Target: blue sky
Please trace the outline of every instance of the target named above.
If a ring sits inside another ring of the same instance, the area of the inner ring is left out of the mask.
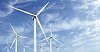
[[[15,29],[18,34],[24,36],[31,38],[29,39],[25,39],[19,38],[18,44],[18,48],[19,52],[22,52],[22,49],[23,47],[21,43],[24,43],[24,45],[27,45],[31,47],[25,50],[30,50],[30,52],[34,51],[33,50],[33,23],[32,16],[25,14],[21,12],[20,12],[8,7],[9,6],[13,6],[35,14],[48,2],[50,2],[49,4],[43,12],[38,16],[41,23],[45,32],[47,37],[51,36],[50,35],[49,26],[51,25],[52,27],[53,37],[58,37],[57,39],[65,45],[61,47],[60,46],[58,52],[100,52],[100,33],[100,15],[99,17],[100,9],[100,1],[98,0],[0,0],[0,52],[6,45],[7,47],[7,42],[8,40],[10,46],[14,38],[14,34],[12,29],[11,28],[9,24],[10,21],[11,23]],[[38,24],[37,25],[37,37],[38,41],[39,41],[44,38],[43,34]],[[44,42],[43,43],[39,43],[44,45],[43,50],[44,48],[43,52],[49,52],[49,45]],[[53,46],[53,52],[55,52],[55,46]],[[12,49],[10,49],[10,52],[14,52],[14,50]],[[40,50],[38,46],[38,52]],[[62,45],[58,43],[59,46]],[[56,41],[53,42],[57,43]],[[6,49],[5,51],[2,52],[6,52]],[[14,46],[13,47],[14,49]]]

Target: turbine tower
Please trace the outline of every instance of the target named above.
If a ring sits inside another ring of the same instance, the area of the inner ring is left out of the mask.
[[[46,8],[49,3],[50,2],[46,3],[46,4],[36,15],[23,10],[16,8],[12,6],[9,6],[12,8],[19,11],[29,15],[33,16],[34,24],[34,52],[37,52],[37,45],[36,32],[36,21],[37,21],[41,29],[43,34],[45,37],[46,39],[46,36],[43,29],[41,24],[38,18],[38,15],[42,13],[45,8]],[[48,41],[47,40],[47,42],[48,42]]]
[[[11,24],[12,23],[9,23],[12,29],[15,34],[15,35],[14,39],[10,48],[12,48],[12,47],[15,42],[15,52],[18,52],[18,44],[17,41],[18,43],[18,38],[26,38],[30,39],[27,37],[18,35],[14,28]]]

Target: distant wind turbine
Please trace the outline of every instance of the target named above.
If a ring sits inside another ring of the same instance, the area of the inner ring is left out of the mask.
[[[51,32],[50,36],[51,34],[50,39],[50,52],[52,52],[52,37],[53,39],[52,35],[51,26],[50,27],[50,34]]]
[[[39,49],[40,47],[40,52],[43,52],[43,45],[39,45],[38,43]]]
[[[46,36],[43,29],[41,24],[38,18],[38,15],[42,13],[45,8],[46,8],[49,3],[50,2],[46,3],[45,5],[36,15],[26,11],[16,8],[12,6],[9,6],[12,8],[19,11],[29,15],[33,16],[34,24],[34,52],[37,52],[37,45],[36,32],[36,19],[41,29],[43,34],[45,37],[46,39]],[[48,41],[47,40],[47,42],[48,42]]]
[[[61,42],[58,42],[62,44],[61,46],[58,46],[57,43],[53,43],[55,42],[52,43],[56,46],[55,49],[56,47],[56,52],[58,52],[58,48],[62,47],[63,46],[64,46]],[[56,40],[58,41],[57,38]]]
[[[13,45],[15,42],[15,52],[18,52],[18,44],[17,41],[18,43],[18,38],[26,38],[30,39],[27,37],[18,35],[14,28],[11,24],[12,23],[9,23],[12,29],[15,34],[14,40],[13,41],[11,47],[11,49]]]
[[[44,46],[40,45],[40,52],[44,52],[43,51],[42,47]]]
[[[53,41],[53,43],[56,47],[54,48],[56,48],[56,52],[58,52],[58,46],[56,42],[56,45]]]
[[[52,42],[56,47],[56,51],[58,51],[58,47],[57,44],[56,44],[53,42],[52,41],[53,39],[62,45],[64,45],[62,43],[53,37],[52,38],[52,34],[51,25],[50,28],[50,37],[48,37],[38,42],[40,43],[41,42],[49,39],[50,41],[50,52],[52,52]]]
[[[56,43],[56,52],[58,52],[58,45]]]
[[[24,45],[21,41],[21,43],[23,46],[23,51],[21,52],[26,52],[26,49],[31,47],[28,45]]]
[[[29,48],[29,46],[24,46],[23,48],[23,52],[26,52],[26,48]]]
[[[43,52],[43,48],[45,47],[47,43],[42,43],[38,44],[38,45],[40,49],[40,51],[38,52]]]

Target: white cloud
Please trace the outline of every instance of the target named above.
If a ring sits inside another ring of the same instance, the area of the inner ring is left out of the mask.
[[[53,10],[57,9],[55,10],[61,10],[65,8],[65,0],[58,0],[57,2],[53,2],[47,9],[55,9]]]
[[[45,24],[50,22],[53,21],[58,21],[55,19],[59,18],[58,15],[59,17],[59,13],[53,13],[51,14],[46,14],[46,17],[44,14],[46,21],[45,19]]]
[[[23,3],[33,1],[38,1],[36,0],[17,0],[17,3]]]
[[[99,1],[97,0],[84,0],[80,1],[81,4],[78,4],[73,7],[74,11],[77,11],[75,12],[79,14],[76,16],[84,16],[85,20],[87,17],[88,21],[90,19],[95,19],[99,18],[99,14],[100,10],[99,11],[100,6],[99,5]],[[86,14],[86,16],[83,15]],[[77,0],[76,1],[78,2]],[[73,5],[74,5],[74,4],[73,3]]]
[[[100,42],[94,42],[96,43],[92,43],[87,45],[81,46],[77,48],[72,50],[72,52],[99,52],[100,50],[100,46],[99,48],[100,44],[99,46]]]
[[[55,23],[51,23],[48,25],[46,25],[46,28],[44,27],[45,32],[48,32],[49,30],[49,28],[47,28],[51,25],[53,33],[54,32],[59,31],[72,29],[76,28],[80,26],[85,26],[81,24],[83,23],[88,24],[84,22],[82,22],[78,19],[80,18],[74,18],[76,19],[72,19],[72,20],[68,22],[69,21],[58,19],[60,20],[53,22]],[[53,20],[55,20],[54,18]],[[48,17],[47,16],[47,18],[48,18]],[[61,22],[58,22],[59,21]]]
[[[100,26],[100,19],[98,14],[99,14],[99,8],[100,8],[100,6],[99,6],[99,1],[97,0],[96,1],[91,1],[91,2],[89,2],[86,0],[83,1],[81,4],[81,5],[77,5],[75,6],[74,10],[76,10],[77,12],[82,14],[82,16],[84,15],[82,13],[86,13],[87,14],[87,16],[85,16],[85,18],[86,20],[83,20],[83,21],[80,20],[81,23],[80,23],[81,25],[79,27],[82,27],[80,29],[82,32],[77,34],[79,34],[74,36],[74,38],[72,40],[73,43],[72,46],[74,47],[74,46],[79,46],[76,48],[81,47],[82,45],[91,44],[93,43],[99,42],[100,39],[99,38],[100,38],[100,35],[99,35],[100,33],[99,32],[100,31],[100,27],[99,26]],[[81,49],[78,49],[76,52],[82,52]],[[83,52],[88,52],[88,51],[83,51]],[[93,46],[93,47],[96,47],[96,46]],[[87,47],[84,47],[84,48],[87,48]],[[84,49],[84,50],[87,50],[87,49]],[[79,16],[78,14],[77,16]],[[92,17],[92,20],[91,20]],[[91,42],[91,43],[88,43]],[[92,49],[92,48],[89,48]],[[78,51],[78,50],[80,50]],[[76,0],[77,1],[77,0]],[[90,1],[90,0],[89,0]],[[82,19],[82,18],[81,18]],[[83,49],[83,48],[82,49]],[[98,50],[98,49],[97,49]],[[95,50],[96,51],[96,50]],[[100,50],[99,50],[100,51]]]
[[[84,28],[83,28],[84,30],[83,29],[81,33],[80,32],[79,35],[74,37],[74,39],[71,41],[74,42],[73,46],[75,44],[77,47],[78,45],[83,45],[84,43],[88,43],[90,41],[91,42],[99,40],[100,35],[99,35],[100,33],[99,32],[100,31],[100,27],[99,26],[100,26],[100,23],[99,23],[100,20],[99,18],[98,20],[90,21],[90,22],[87,22],[90,25],[86,26],[87,28],[85,28],[85,26],[84,26]],[[84,23],[81,24],[86,25]],[[87,40],[87,38],[89,39]],[[83,43],[83,42],[85,42]],[[90,24],[89,23],[90,23]],[[89,27],[88,26],[89,26]],[[88,29],[89,28],[89,29]],[[75,43],[76,42],[76,43]],[[77,44],[77,45],[76,44]]]

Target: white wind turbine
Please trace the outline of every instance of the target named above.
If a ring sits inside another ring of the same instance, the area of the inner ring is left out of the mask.
[[[50,52],[52,52],[52,42],[56,47],[56,51],[58,51],[58,47],[57,44],[56,44],[53,42],[52,41],[53,39],[59,43],[63,46],[63,44],[59,41],[53,37],[52,38],[52,34],[51,25],[50,28],[50,37],[44,39],[38,42],[41,42],[49,39],[50,41]]]
[[[38,45],[40,49],[40,52],[43,52],[42,47],[44,46],[42,45]]]
[[[23,52],[26,52],[26,48],[31,48],[28,46],[24,46],[23,48]]]
[[[49,2],[36,14],[36,15],[23,10],[16,8],[12,6],[9,6],[12,8],[19,11],[29,15],[33,16],[34,24],[34,52],[37,52],[37,45],[36,32],[36,19],[41,29],[43,34],[45,37],[46,39],[46,36],[43,29],[41,24],[38,18],[38,15],[41,14],[46,7],[49,3]],[[48,41],[47,40],[47,42],[48,42]]]
[[[53,43],[56,47],[56,52],[58,52],[58,45],[53,42]]]
[[[30,39],[27,37],[18,35],[17,33],[11,24],[12,23],[9,23],[12,29],[15,34],[15,35],[14,39],[10,48],[12,48],[12,47],[15,42],[15,52],[18,52],[18,44],[17,41],[18,43],[18,38],[26,38]]]
[[[53,41],[53,43],[56,47],[56,52],[58,52],[58,48],[59,48],[56,42],[55,44]],[[57,40],[57,37],[56,38]]]
[[[9,52],[10,46],[8,42],[7,40],[7,46],[1,50],[4,51],[6,49],[7,52]]]
[[[56,52],[58,52],[58,45],[56,44],[55,43],[56,47]]]
[[[58,52],[58,48],[62,47],[63,46],[65,46],[63,44],[56,39],[54,37],[55,40],[61,44],[61,46],[56,45],[58,44],[53,42],[52,42],[56,47],[56,52]]]
[[[31,47],[28,45],[24,45],[21,41],[21,43],[23,46],[23,51],[21,52],[26,52],[26,49]]]
[[[42,46],[43,47],[41,44],[40,48],[40,52],[43,52]]]
[[[50,52],[52,52],[52,37],[53,39],[52,35],[51,26],[50,27],[50,32],[51,32],[50,36],[51,34],[50,39]]]
[[[64,46],[61,42],[56,39],[57,38],[52,37],[52,33],[51,26],[50,26],[51,38],[52,38],[51,41],[50,45],[51,43],[51,52],[52,52],[52,43],[56,46],[56,52],[58,52],[58,48],[62,46]],[[59,46],[53,42],[52,41],[52,39],[53,39],[59,43],[62,45],[60,46]]]
[[[40,52],[43,52],[43,48],[45,44],[46,43],[42,44],[38,44],[39,48],[40,48]]]

